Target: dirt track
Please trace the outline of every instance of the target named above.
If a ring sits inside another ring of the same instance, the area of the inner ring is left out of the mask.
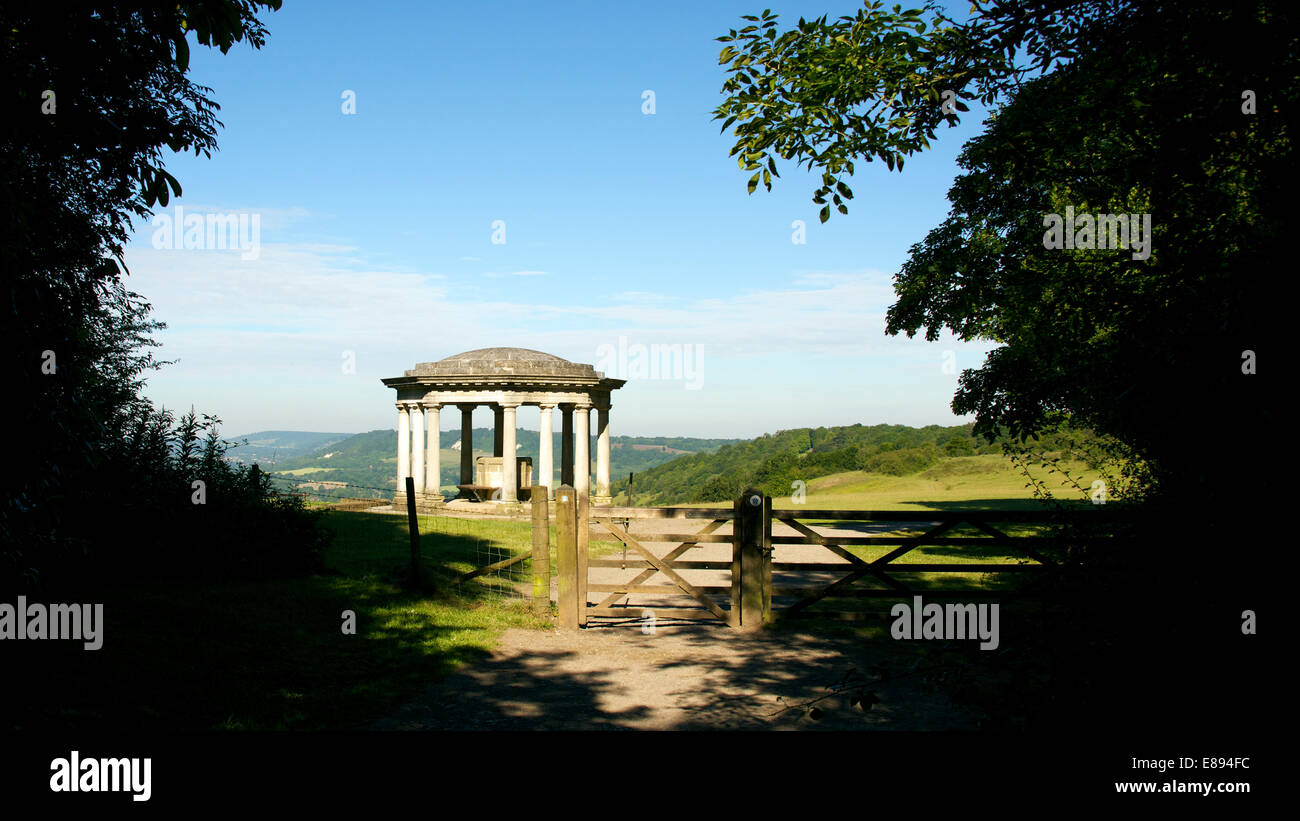
[[[580,631],[508,631],[491,657],[456,673],[431,688],[421,698],[371,727],[386,730],[575,730],[620,729],[669,730],[742,729],[929,730],[974,729],[977,717],[907,677],[869,685],[879,700],[868,712],[849,705],[841,695],[817,703],[824,713],[817,721],[798,708],[781,712],[782,707],[825,696],[853,668],[866,680],[875,680],[882,662],[893,676],[903,671],[867,642],[784,633],[748,636],[721,625],[659,623],[653,635],[644,634],[638,624],[592,626]]]

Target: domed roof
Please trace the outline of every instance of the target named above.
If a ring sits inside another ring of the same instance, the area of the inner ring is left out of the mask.
[[[591,365],[572,362],[544,352],[521,348],[496,347],[466,351],[435,362],[418,363],[413,370],[407,372],[407,376],[456,376],[460,377],[517,376],[535,376],[597,378],[597,374]]]
[[[468,351],[445,358],[439,362],[490,361],[511,360],[527,362],[568,362],[562,358],[546,353],[530,349],[502,347],[495,347]]]

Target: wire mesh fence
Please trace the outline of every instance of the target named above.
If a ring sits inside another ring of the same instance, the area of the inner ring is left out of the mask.
[[[495,601],[522,599],[532,595],[532,548],[530,524],[525,520],[486,519],[479,516],[438,514],[420,511],[417,516],[420,539],[420,562],[425,568],[439,567],[445,576],[451,576],[450,585],[474,598]],[[311,506],[340,511],[372,511],[406,515],[406,508],[393,508],[393,489],[343,483],[295,482],[280,480],[277,491],[280,495],[298,497]]]

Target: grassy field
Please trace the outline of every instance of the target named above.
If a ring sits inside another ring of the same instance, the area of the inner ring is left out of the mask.
[[[77,596],[60,594],[59,601],[103,602],[105,622],[103,649],[88,653],[79,642],[27,641],[6,643],[6,668],[23,674],[1,676],[6,728],[41,730],[323,729],[356,727],[383,715],[459,665],[483,657],[506,627],[548,628],[551,620],[533,616],[525,602],[493,588],[493,580],[473,580],[452,593],[429,595],[408,592],[403,585],[409,566],[409,541],[404,517],[330,511],[324,520],[337,536],[326,557],[327,573],[301,579],[217,584],[172,583],[100,585]],[[482,549],[511,550],[526,542],[528,522],[424,521],[423,564],[442,583],[471,566]],[[342,612],[356,612],[356,635],[342,634]]]
[[[806,506],[841,509],[906,510],[985,508],[1013,510],[1032,510],[1041,507],[1023,475],[1003,456],[990,454],[946,459],[934,467],[912,476],[893,476],[855,471],[818,478],[808,482]],[[1083,492],[1065,482],[1061,474],[1051,474],[1045,469],[1035,467],[1033,475],[1047,486],[1055,498],[1076,504],[1091,504]],[[1070,476],[1086,489],[1099,475],[1082,464],[1062,463]],[[798,507],[786,496],[772,501],[777,508]]]

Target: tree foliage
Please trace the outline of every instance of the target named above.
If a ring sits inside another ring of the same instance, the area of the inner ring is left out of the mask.
[[[1149,469],[1153,486],[1190,488],[1238,470],[1187,445],[1205,428],[1268,424],[1268,404],[1242,376],[1243,352],[1267,347],[1263,336],[1277,322],[1266,293],[1284,258],[1285,182],[1295,163],[1283,107],[1298,80],[1296,29],[1284,5],[1120,2],[976,3],[969,21],[957,23],[935,8],[888,11],[871,2],[855,16],[811,21],[778,35],[775,16],[765,12],[726,37],[720,60],[731,72],[717,116],[734,125],[742,167],[774,166],[774,158],[796,159],[824,175],[814,198],[847,210],[838,194],[854,158],[879,159],[898,169],[904,156],[925,148],[944,119],[956,119],[960,104],[943,111],[939,98],[998,103],[984,133],[969,142],[958,160],[965,171],[949,193],[953,212],[914,248],[895,280],[896,302],[888,312],[887,332],[997,341],[982,368],[964,371],[952,409],[976,416],[978,433],[1030,438],[1064,418],[1113,436]],[[1067,207],[1081,214],[1151,214],[1152,250],[1146,260],[1115,250],[1050,250],[1044,247],[1045,215],[1066,213]],[[1246,92],[1257,107],[1246,112]]]
[[[855,160],[878,161],[901,171],[906,157],[929,147],[940,124],[955,124],[973,99],[988,104],[1014,89],[1028,73],[1046,70],[1087,50],[1103,33],[1116,4],[1099,0],[1076,2],[992,3],[964,25],[947,16],[935,2],[906,11],[900,4],[889,10],[877,0],[850,16],[798,21],[796,28],[777,34],[778,16],[769,10],[741,18],[750,24],[716,39],[726,44],[718,58],[730,75],[721,89],[728,96],[713,114],[737,138],[731,152],[742,169],[757,172],[748,180],[748,192],[778,176],[777,157],[821,171],[821,183],[812,196],[825,223],[833,206],[844,214],[853,195],[843,178],[854,174]]]
[[[212,153],[219,124],[210,90],[187,79],[191,33],[199,44],[226,51],[240,41],[259,49],[267,34],[256,13],[280,7],[280,0],[190,0],[186,2],[111,5],[6,4],[0,12],[5,117],[0,122],[0,200],[7,218],[0,226],[0,273],[4,286],[0,322],[0,349],[13,392],[23,400],[9,405],[8,429],[22,431],[7,456],[0,521],[4,584],[36,584],[42,570],[75,560],[108,537],[86,512],[113,508],[108,499],[138,490],[136,482],[116,482],[123,476],[145,478],[124,468],[123,444],[132,425],[145,418],[155,459],[161,459],[162,418],[139,394],[147,373],[162,364],[151,355],[151,333],[161,328],[143,298],[125,288],[123,252],[134,223],[181,191],[179,182],[165,170],[165,152]]]

